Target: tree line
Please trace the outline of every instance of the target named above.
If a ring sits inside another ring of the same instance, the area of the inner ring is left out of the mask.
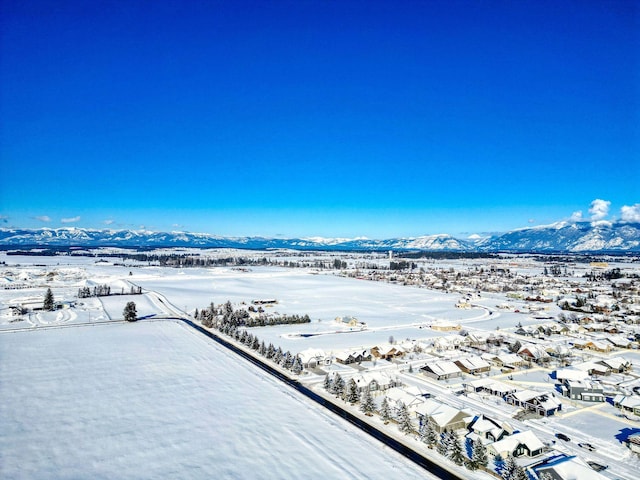
[[[208,307],[196,312],[194,316],[201,322],[203,326],[216,329],[221,333],[241,343],[255,351],[265,358],[298,375],[303,371],[304,367],[300,358],[298,355],[294,355],[289,351],[284,352],[280,346],[276,347],[271,343],[267,344],[252,333],[247,331],[246,319],[249,314],[245,309],[234,310],[232,305],[228,300],[224,305],[216,306],[212,302]]]
[[[359,409],[368,417],[378,412],[385,425],[395,421],[399,430],[406,435],[416,435],[430,449],[435,449],[440,454],[460,466],[464,466],[470,470],[487,469],[489,461],[486,448],[479,438],[473,440],[466,438],[464,447],[459,436],[453,431],[449,430],[439,433],[432,419],[421,417],[419,427],[415,430],[408,407],[399,401],[394,409],[390,405],[385,395],[378,410],[369,388],[365,387],[360,391],[354,379],[344,380],[340,374],[336,372],[332,375],[327,374],[324,379],[323,386],[325,390],[346,402],[353,405],[360,403]],[[497,455],[494,460],[497,471],[503,480],[528,480],[525,470],[517,464],[511,455],[504,459]]]

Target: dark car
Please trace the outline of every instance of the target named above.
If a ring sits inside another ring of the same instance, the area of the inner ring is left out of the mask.
[[[590,451],[595,451],[596,449],[594,446],[588,443],[579,443],[578,446],[582,448],[586,449]]]
[[[587,461],[587,464],[593,469],[598,472],[604,470],[608,468],[608,465],[602,465],[592,461]]]
[[[567,442],[571,441],[570,440],[570,438],[566,435],[562,433],[556,433],[555,435],[557,438]]]

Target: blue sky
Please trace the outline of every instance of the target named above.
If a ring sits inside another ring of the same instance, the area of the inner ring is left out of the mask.
[[[636,1],[277,1],[1,1],[0,6],[0,225],[8,227],[64,226],[185,230],[224,235],[390,237],[439,233],[466,234],[499,231],[571,218],[633,219],[640,214],[640,2]],[[608,203],[606,212],[588,213],[596,198]]]

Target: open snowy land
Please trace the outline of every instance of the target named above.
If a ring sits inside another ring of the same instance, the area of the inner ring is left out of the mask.
[[[202,335],[172,320],[2,333],[0,339],[0,477],[10,479],[144,478],[282,478],[343,479],[430,478],[424,471],[341,420],[314,405],[295,392]]]

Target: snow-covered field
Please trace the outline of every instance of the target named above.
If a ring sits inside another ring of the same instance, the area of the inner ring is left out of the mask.
[[[0,478],[14,479],[143,478],[274,478],[345,479],[429,478],[426,472],[317,406],[205,337],[176,322],[168,320],[7,333],[0,334]]]
[[[517,325],[541,323],[529,315],[498,309],[497,304],[519,304],[499,294],[484,294],[471,309],[455,309],[460,294],[347,278],[300,269],[256,267],[248,271],[230,268],[168,268],[138,265],[119,266],[84,257],[8,257],[0,253],[0,277],[21,287],[17,289],[0,289],[0,478],[200,478],[208,475],[217,478],[386,478],[391,474],[409,479],[427,474],[320,409],[211,342],[167,318],[229,300],[235,304],[260,299],[277,299],[278,303],[266,311],[311,316],[311,324],[253,328],[258,338],[295,353],[311,347],[332,351],[386,343],[389,338],[420,340],[448,334],[427,327],[436,321],[459,323],[467,330],[513,331]],[[640,431],[640,421],[622,418],[612,405],[587,406],[566,403],[560,416],[526,422],[550,441],[558,430],[569,434],[574,441],[560,447],[575,455],[578,441],[589,441],[598,447],[595,459],[611,465],[620,457],[626,470],[610,468],[606,474],[629,478],[625,472],[640,469],[640,461],[620,442],[629,432]],[[510,381],[523,389],[554,390],[546,368],[512,373]],[[51,287],[56,299],[74,305],[53,312],[35,311],[17,317],[10,307],[22,304],[41,306],[46,288]],[[106,284],[121,294],[132,285],[143,287],[143,294],[77,299],[78,288]],[[336,333],[335,317],[353,315],[368,325],[363,332]],[[125,302],[135,300],[139,316],[147,319],[135,324],[104,323],[121,319]],[[509,416],[514,409],[492,398],[480,401]],[[466,377],[430,384],[445,391],[460,385]],[[640,353],[623,351],[636,365],[640,362]],[[353,373],[355,369],[335,363],[331,368]],[[401,370],[401,363],[376,365]],[[415,375],[417,385],[424,382],[421,375]],[[300,338],[297,333],[318,335]]]

